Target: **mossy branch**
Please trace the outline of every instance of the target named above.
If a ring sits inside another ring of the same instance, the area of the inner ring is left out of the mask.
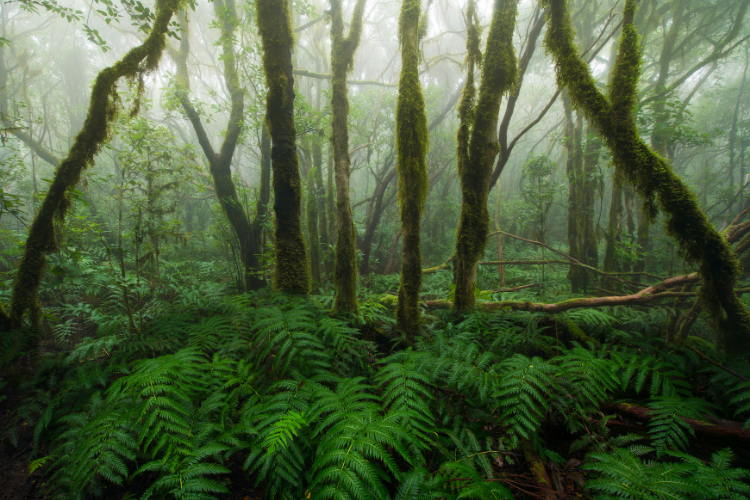
[[[574,42],[574,32],[566,0],[546,0],[549,7],[549,26],[545,42],[548,50],[553,57],[559,86],[567,88],[574,105],[580,108],[606,141],[612,153],[617,175],[624,177],[646,201],[645,209],[650,219],[656,215],[657,201],[666,218],[667,233],[676,240],[687,261],[698,265],[704,283],[701,289],[701,296],[708,313],[724,335],[723,343],[734,350],[747,351],[750,347],[750,316],[733,291],[738,265],[727,240],[718,233],[699,206],[697,198],[682,181],[667,161],[649,148],[640,137],[633,115],[634,95],[621,95],[621,91],[635,93],[640,73],[640,47],[639,38],[633,22],[636,6],[635,0],[627,0],[624,9],[623,27],[608,100],[598,89],[588,66],[580,57]]]
[[[67,157],[59,165],[46,196],[30,228],[22,259],[14,281],[10,316],[13,327],[19,327],[25,313],[30,310],[33,323],[37,323],[41,317],[38,302],[38,292],[42,277],[46,253],[57,248],[54,236],[53,219],[56,214],[63,216],[70,203],[67,194],[78,182],[83,171],[92,164],[96,155],[109,139],[111,132],[110,124],[115,120],[122,105],[117,90],[117,83],[123,78],[138,86],[139,96],[143,90],[143,75],[157,68],[166,44],[166,36],[170,20],[180,5],[179,0],[157,0],[155,18],[151,32],[141,45],[131,49],[115,64],[102,70],[94,81],[87,115],[82,129],[76,137]],[[129,113],[134,116],[139,110],[139,99]]]

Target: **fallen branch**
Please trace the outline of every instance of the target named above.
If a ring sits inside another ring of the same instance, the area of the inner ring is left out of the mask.
[[[693,429],[696,434],[711,438],[723,438],[730,439],[746,444],[750,444],[750,429],[745,430],[743,423],[710,417],[705,421],[679,417]],[[613,411],[621,415],[638,420],[647,421],[651,419],[649,408],[641,407],[625,403],[605,405],[602,409],[606,412]]]
[[[538,283],[534,283],[532,284],[524,285],[513,288],[500,289],[492,290],[492,293],[498,293],[515,292],[519,291],[523,289],[540,286],[542,285]]]
[[[639,306],[648,306],[659,300],[684,296],[695,296],[695,292],[673,292],[667,290],[689,283],[697,282],[699,278],[696,272],[692,274],[670,278],[659,283],[648,287],[634,294],[621,296],[583,298],[566,300],[558,303],[533,303],[529,301],[505,301],[477,303],[477,308],[486,311],[494,311],[506,309],[533,312],[556,313],[563,312],[571,309],[584,308],[609,307],[618,305]],[[452,307],[451,301],[443,300],[423,302],[428,309],[448,309]]]

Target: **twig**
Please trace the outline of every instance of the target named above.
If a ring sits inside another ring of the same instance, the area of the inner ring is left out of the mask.
[[[523,289],[541,286],[539,283],[532,283],[534,284],[530,284],[517,287],[513,288],[500,289],[492,290],[492,293],[496,293],[515,292]]]

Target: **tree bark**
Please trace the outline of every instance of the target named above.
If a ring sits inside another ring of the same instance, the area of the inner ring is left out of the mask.
[[[294,79],[292,63],[292,52],[294,41],[291,24],[289,3],[285,0],[256,0],[257,23],[263,48],[263,65],[268,89],[266,105],[266,119],[272,142],[272,161],[275,221],[275,255],[274,286],[278,291],[304,295],[309,292],[309,271],[306,247],[301,226],[301,181],[296,146],[296,129],[294,119]]]
[[[459,175],[461,183],[462,202],[457,235],[456,283],[454,307],[458,312],[473,309],[475,302],[476,265],[486,246],[489,224],[488,197],[493,165],[499,147],[495,137],[501,100],[504,93],[510,90],[515,82],[517,74],[516,59],[513,47],[513,36],[518,3],[514,0],[495,0],[484,59],[478,98],[474,107],[473,63],[479,62],[478,31],[475,25],[473,1],[469,3],[467,36],[468,70],[467,82],[459,110],[460,124],[457,136],[458,148],[457,154]]]
[[[399,21],[399,36],[402,64],[399,82],[396,115],[396,132],[398,184],[401,223],[404,242],[402,246],[402,265],[396,317],[396,327],[408,335],[416,333],[420,326],[419,293],[421,286],[420,220],[423,210],[429,183],[426,170],[426,155],[428,147],[428,134],[424,100],[419,75],[419,42],[420,0],[403,0]]]
[[[335,313],[356,313],[358,309],[357,300],[357,242],[350,201],[350,174],[351,162],[349,154],[349,137],[347,121],[349,112],[348,92],[346,78],[348,71],[352,69],[354,56],[361,37],[365,0],[357,0],[348,36],[344,36],[344,25],[341,0],[331,0],[331,69],[332,147],[334,155],[336,193],[337,231],[334,283],[336,290],[334,309]]]

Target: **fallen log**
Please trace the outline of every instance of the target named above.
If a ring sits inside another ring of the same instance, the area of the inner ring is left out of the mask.
[[[750,429],[745,430],[742,423],[718,418],[708,417],[706,421],[680,417],[684,421],[692,428],[696,435],[712,438],[720,438],[729,439],[746,444],[750,444]],[[606,405],[601,409],[605,412],[613,412],[636,420],[647,421],[651,419],[650,414],[651,410],[649,408],[637,406],[625,403],[614,404]]]

